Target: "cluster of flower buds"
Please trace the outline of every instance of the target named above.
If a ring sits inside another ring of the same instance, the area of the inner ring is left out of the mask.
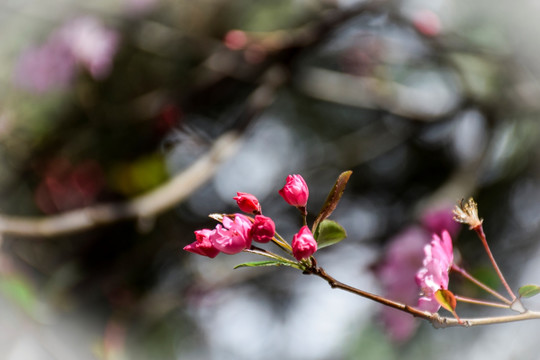
[[[272,240],[285,249],[290,248],[295,259],[299,261],[311,257],[317,249],[317,243],[311,231],[307,226],[303,226],[293,238],[292,244],[288,246],[280,239],[276,239],[275,222],[269,217],[262,215],[262,208],[257,198],[253,194],[238,192],[236,197],[234,197],[240,210],[255,217],[251,217],[238,213],[219,216],[220,223],[213,229],[204,229],[195,231],[196,241],[184,247],[184,250],[197,254],[214,258],[221,252],[227,254],[235,254],[252,248],[252,241],[260,243],[268,243]],[[304,215],[309,195],[308,187],[301,175],[288,175],[285,186],[278,192],[287,203],[298,208]]]

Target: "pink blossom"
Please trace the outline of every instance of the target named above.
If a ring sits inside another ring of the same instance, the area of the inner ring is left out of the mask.
[[[239,50],[244,48],[248,43],[248,39],[247,35],[244,31],[240,30],[231,30],[229,31],[228,31],[224,38],[224,43],[229,49],[234,50]]]
[[[316,252],[317,248],[317,243],[312,234],[310,230],[307,226],[303,226],[298,233],[294,235],[292,242],[292,247],[293,255],[297,260],[301,260],[309,257]]]
[[[52,90],[63,89],[70,85],[76,74],[78,65],[86,68],[94,79],[102,79],[110,73],[112,62],[118,46],[119,38],[118,33],[105,27],[96,17],[79,17],[67,23],[50,35],[44,43],[26,50],[21,56],[16,66],[14,82],[23,89],[37,93],[41,93]]]
[[[450,235],[456,234],[460,227],[452,218],[452,206],[428,209],[421,217],[421,226],[412,226],[394,236],[389,242],[383,257],[375,269],[375,274],[379,280],[382,288],[382,292],[385,297],[412,306],[417,305],[419,289],[416,279],[416,275],[419,269],[423,267],[424,247],[430,243],[433,233],[440,233],[447,229]],[[407,314],[388,307],[381,307],[381,319],[391,339],[398,342],[405,342],[414,334],[418,325],[416,319]]]
[[[246,216],[239,214],[234,214],[234,220],[227,216],[223,217],[223,227],[220,223],[215,228],[214,233],[210,234],[209,238],[213,246],[220,251],[227,254],[236,254],[251,246],[250,230],[252,225],[251,221]]]
[[[219,253],[219,250],[214,247],[211,242],[209,238],[216,230],[204,229],[195,231],[196,241],[184,247],[183,249],[190,252],[212,258],[216,257]]]
[[[416,13],[413,18],[413,25],[421,34],[432,37],[440,34],[441,30],[441,23],[438,15],[432,11],[428,10],[423,10]]]
[[[61,28],[58,35],[68,45],[71,50],[72,56],[79,62],[85,66],[92,76],[96,79],[102,79],[108,75],[112,66],[112,61],[117,49],[119,38],[117,33],[107,28],[96,18],[88,16],[74,19]]]
[[[300,207],[306,207],[309,194],[309,190],[307,185],[305,181],[301,175],[289,175],[286,180],[286,183],[279,193],[287,203],[293,206]]]
[[[256,215],[254,221],[253,226],[252,224],[250,235],[251,233],[252,240],[259,242],[264,243],[271,241],[275,234],[275,225],[272,219],[268,217],[261,215]]]
[[[452,211],[454,206],[451,203],[450,205],[434,209],[431,209],[422,214],[421,219],[422,226],[431,234],[434,233],[440,233],[444,230],[447,230],[451,236],[456,235],[460,228],[460,224],[453,220],[453,215]]]
[[[237,192],[237,196],[232,198],[237,202],[240,209],[246,213],[255,214],[261,214],[261,207],[258,200],[254,195],[247,193]]]
[[[449,277],[448,273],[453,263],[453,249],[452,240],[447,230],[442,232],[442,238],[434,234],[431,243],[424,247],[425,256],[423,262],[423,266],[418,272],[416,276],[416,281],[422,290],[422,295],[418,302],[418,308],[432,312],[438,311],[440,305],[435,298],[435,293],[440,289],[448,289]]]
[[[76,69],[76,64],[69,48],[65,43],[57,41],[50,41],[42,45],[30,48],[21,54],[15,69],[14,81],[17,86],[25,90],[38,94],[53,90],[62,90],[68,87],[71,83],[74,77]]]
[[[420,227],[409,227],[393,237],[390,241],[385,253],[384,257],[375,269],[375,274],[379,280],[383,291],[383,295],[387,298],[411,305],[416,305],[418,298],[418,287],[415,280],[415,276],[418,270],[422,266],[423,254],[423,248],[429,242],[430,238],[429,234]],[[414,333],[418,325],[416,319],[408,314],[389,307],[381,307],[382,314],[381,315],[382,321],[391,339],[398,342],[403,342],[408,340]]]

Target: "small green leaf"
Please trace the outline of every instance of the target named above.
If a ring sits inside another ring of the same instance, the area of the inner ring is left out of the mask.
[[[451,291],[443,289],[439,289],[435,294],[435,298],[440,305],[447,310],[453,313],[454,313],[455,309],[457,305],[457,301],[455,297]]]
[[[524,297],[526,298],[534,296],[540,293],[540,286],[536,285],[525,285],[521,287],[520,287],[518,291],[520,297]]]
[[[322,248],[338,243],[346,238],[347,234],[344,228],[338,223],[332,220],[323,220],[319,225],[316,230],[314,236],[317,241],[317,245],[318,249]]]
[[[333,187],[327,197],[314,223],[312,229],[313,234],[320,223],[331,215],[331,214],[335,209],[345,189],[347,183],[349,179],[353,172],[349,170],[344,172],[340,174]]]
[[[296,264],[292,262],[287,262],[276,260],[267,260],[265,261],[258,261],[250,262],[239,264],[234,267],[234,269],[245,267],[259,267],[278,266],[290,266],[294,267]]]

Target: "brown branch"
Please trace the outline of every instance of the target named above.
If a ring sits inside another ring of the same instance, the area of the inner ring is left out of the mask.
[[[307,274],[317,275],[327,281],[332,288],[344,290],[382,304],[410,314],[416,317],[422,318],[429,321],[436,328],[454,327],[457,326],[466,327],[487,325],[537,319],[540,319],[540,312],[528,310],[522,313],[512,315],[481,318],[461,318],[460,321],[454,318],[442,317],[436,313],[432,313],[420,310],[408,305],[384,298],[378,295],[367,292],[348,285],[341,282],[328,275],[324,269],[316,266],[303,272]]]

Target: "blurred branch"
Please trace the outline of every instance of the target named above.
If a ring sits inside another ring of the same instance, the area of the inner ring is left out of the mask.
[[[83,231],[98,226],[128,219],[149,219],[173,207],[188,196],[206,181],[211,178],[220,164],[234,153],[240,142],[240,133],[232,131],[222,135],[214,144],[210,150],[187,169],[153,191],[126,202],[103,204],[79,209],[52,216],[36,217],[24,217],[4,215],[0,215],[0,233],[7,234],[37,237],[49,237]]]
[[[125,202],[102,204],[75,210],[52,216],[27,217],[0,215],[0,234],[6,234],[34,237],[50,237],[84,231],[98,226],[128,219],[148,220],[165,211],[170,209],[183,200],[205,182],[211,178],[220,164],[234,153],[238,146],[241,133],[253,119],[272,103],[278,88],[290,79],[287,72],[292,66],[297,55],[309,47],[317,45],[328,36],[331,30],[345,21],[366,11],[380,9],[381,1],[376,1],[343,10],[328,10],[310,24],[288,32],[282,32],[270,41],[266,37],[264,45],[268,51],[268,57],[262,64],[251,64],[255,71],[248,73],[253,83],[260,83],[247,99],[241,113],[237,116],[235,129],[222,135],[208,152],[187,169],[153,191]],[[234,69],[250,64],[237,60],[236,64],[222,68],[214,69],[206,63],[203,71],[196,73],[202,78],[206,78],[195,92],[200,96],[205,97],[205,90],[216,85],[223,77],[234,76]],[[208,59],[215,59],[209,63],[218,64],[223,58],[223,47],[216,47]],[[217,72],[216,76],[208,78],[208,71]]]
[[[306,71],[299,81],[299,87],[307,94],[315,98],[344,105],[355,106],[370,109],[381,109],[399,116],[427,121],[433,121],[449,115],[462,107],[460,102],[446,104],[437,109],[433,108],[432,104],[441,102],[437,94],[409,87],[390,81],[386,81],[371,77],[359,77],[330,70],[324,69],[311,68]]]

